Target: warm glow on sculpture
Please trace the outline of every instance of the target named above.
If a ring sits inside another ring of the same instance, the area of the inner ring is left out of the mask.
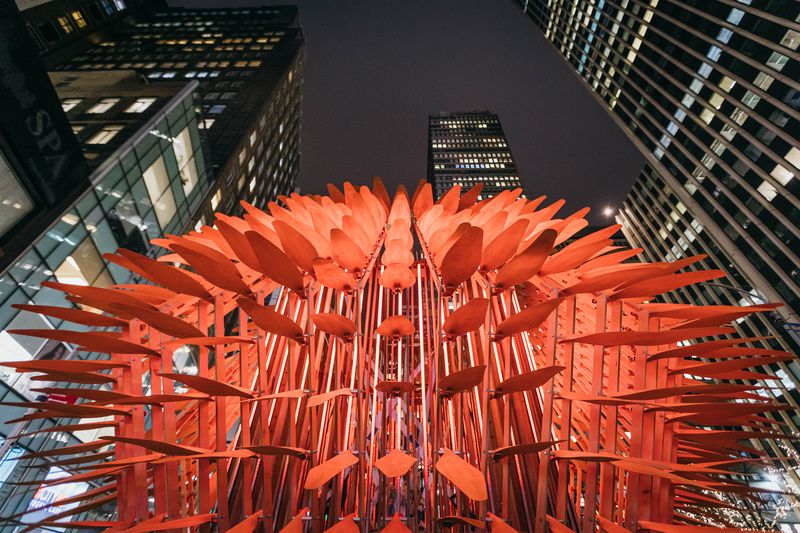
[[[265,212],[248,205],[243,219],[219,214],[214,228],[153,241],[170,252],[156,260],[125,250],[106,258],[152,283],[101,288],[46,283],[66,293],[80,310],[28,305],[26,309],[105,331],[25,330],[14,333],[68,342],[104,355],[99,360],[29,361],[9,364],[22,372],[37,372],[39,381],[61,383],[39,391],[82,397],[79,404],[30,403],[40,411],[24,418],[88,419],[114,416],[111,422],[86,420],[67,429],[114,426],[114,437],[36,454],[80,472],[48,483],[100,479],[101,485],[78,499],[82,504],[50,522],[63,522],[84,511],[116,500],[117,521],[72,524],[126,532],[195,529],[202,531],[416,531],[488,529],[495,532],[650,530],[677,533],[690,526],[721,525],[719,493],[747,495],[751,488],[725,476],[730,467],[760,458],[746,438],[780,436],[763,413],[778,408],[753,392],[759,387],[731,381],[770,379],[747,368],[790,358],[790,354],[739,346],[753,339],[733,339],[729,321],[773,306],[741,307],[647,303],[661,293],[722,276],[720,271],[682,271],[700,258],[670,263],[628,263],[639,251],[612,247],[613,226],[564,244],[587,226],[585,209],[557,219],[563,204],[523,199],[518,189],[478,202],[479,190],[452,190],[435,203],[429,185],[421,183],[411,199],[402,188],[392,199],[377,179],[374,187],[329,186],[330,196],[285,196]],[[173,370],[173,351],[189,344],[196,354],[196,376]],[[114,454],[101,464],[73,455],[110,447]],[[112,384],[113,390],[65,388],[68,384]],[[686,346],[677,343],[720,335],[730,338]]]

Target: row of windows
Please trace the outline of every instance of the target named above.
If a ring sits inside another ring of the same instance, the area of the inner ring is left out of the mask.
[[[51,43],[56,41],[63,36],[68,36],[77,31],[84,29],[88,27],[88,22],[87,11],[82,8],[78,8],[70,11],[62,15],[57,15],[53,21],[41,23],[37,27],[38,32],[46,43]],[[99,0],[88,5],[89,10],[88,12],[93,20],[100,22],[105,18],[121,11],[125,10],[127,6],[124,0]]]
[[[91,114],[103,114],[109,112],[120,102],[121,98],[103,98],[84,112]],[[158,99],[155,97],[139,97],[127,107],[124,110],[125,113],[141,113],[147,110]],[[69,112],[83,102],[84,98],[64,98],[61,102],[62,107],[65,112]]]

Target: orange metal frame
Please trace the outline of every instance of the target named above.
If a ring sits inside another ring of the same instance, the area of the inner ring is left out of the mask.
[[[269,205],[269,214],[247,204],[244,218],[219,215],[214,227],[153,242],[171,251],[157,261],[123,250],[107,257],[151,283],[100,288],[49,283],[80,308],[21,307],[81,324],[106,327],[105,331],[22,330],[14,332],[77,344],[82,351],[110,354],[102,359],[8,363],[22,372],[39,372],[41,381],[108,384],[107,390],[49,386],[39,391],[83,398],[76,406],[43,401],[29,417],[90,418],[72,428],[112,426],[115,434],[78,447],[32,454],[72,468],[75,474],[52,482],[108,480],[79,499],[81,505],[46,522],[52,524],[117,499],[117,521],[72,523],[71,527],[101,527],[124,532],[194,529],[201,531],[432,531],[440,529],[510,531],[685,531],[719,520],[717,492],[747,493],[752,489],[727,477],[729,466],[760,458],[742,439],[779,436],[763,413],[778,408],[753,392],[759,386],[740,384],[770,377],[744,369],[791,357],[785,353],[741,347],[749,338],[678,346],[686,341],[731,334],[730,320],[774,306],[740,307],[649,303],[657,294],[720,276],[721,271],[681,271],[699,258],[669,264],[624,262],[639,252],[612,246],[613,226],[573,239],[587,225],[584,210],[556,219],[563,201],[542,207],[544,197],[529,201],[513,190],[478,202],[479,187],[462,194],[457,187],[434,203],[429,185],[421,183],[411,199],[402,188],[392,199],[378,180],[373,187],[329,186],[330,196],[290,196]],[[175,374],[172,352],[184,345],[195,347],[197,374]],[[106,459],[109,444],[115,454],[105,462],[59,457],[88,451]]]

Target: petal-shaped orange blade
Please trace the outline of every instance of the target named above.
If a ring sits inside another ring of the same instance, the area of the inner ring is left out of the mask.
[[[484,374],[486,369],[486,365],[478,365],[480,366],[471,367],[452,373],[443,378],[439,382],[439,387],[441,392],[444,396],[448,396],[471,389],[480,384],[483,380]]]
[[[632,280],[643,279],[657,275],[663,270],[660,266],[651,264],[634,269],[627,269],[609,272],[595,276],[585,278],[562,291],[562,294],[569,295],[582,293],[597,292],[612,289],[624,283]]]
[[[93,451],[108,446],[109,442],[106,440],[98,440],[90,442],[67,446],[62,446],[47,450],[26,454],[17,458],[20,460],[24,460],[36,458],[57,456],[64,455],[69,455]]]
[[[398,449],[394,449],[386,455],[382,457],[375,462],[375,467],[383,473],[388,478],[392,478],[405,475],[417,461],[416,458]]]
[[[113,304],[113,308],[118,308],[144,322],[150,326],[168,335],[178,338],[191,338],[204,337],[204,333],[192,325],[177,317],[157,311],[130,306],[126,304],[118,303],[120,304]]]
[[[333,258],[337,263],[351,272],[358,273],[362,271],[366,266],[367,258],[364,251],[341,229],[335,228],[330,231],[331,246]]]
[[[411,531],[403,522],[399,515],[400,514],[395,513],[392,518],[386,526],[381,531],[381,533],[411,533]]]
[[[289,258],[302,269],[309,273],[313,272],[313,261],[320,256],[319,252],[309,240],[301,233],[284,221],[275,221],[273,225],[282,245],[284,251]]]
[[[466,334],[477,329],[484,324],[490,301],[484,298],[474,298],[457,309],[449,316],[445,320],[443,324],[442,329],[446,336],[450,339]]]
[[[549,528],[552,533],[574,533],[574,531],[565,525],[560,521],[550,515],[547,515],[546,518]]]
[[[79,345],[84,349],[95,352],[127,354],[136,354],[159,355],[156,351],[141,345],[120,339],[118,334],[102,332],[80,332],[63,330],[41,329],[31,329],[19,330],[13,329],[6,332],[13,334],[43,338]]]
[[[409,267],[414,263],[414,256],[410,249],[410,246],[398,239],[394,239],[386,242],[385,249],[381,257],[381,264],[386,266],[397,263]]]
[[[121,530],[120,533],[145,533],[153,531],[178,530],[208,523],[213,521],[218,516],[215,514],[200,514],[166,521],[156,524],[141,524],[125,530]]]
[[[13,304],[12,307],[17,309],[46,315],[55,318],[71,322],[90,326],[103,327],[117,327],[127,325],[127,322],[114,317],[106,316],[91,312],[73,308],[41,305],[23,304]]]
[[[203,453],[189,456],[192,460],[207,459],[205,460],[228,459],[234,459],[251,458],[256,456],[255,452],[248,449],[233,449],[235,450],[213,451],[207,453]],[[165,457],[153,461],[154,464],[160,464],[178,461],[186,459],[186,456],[177,456],[173,457]]]
[[[488,511],[487,515],[491,522],[491,533],[519,533],[517,530],[507,524],[503,519],[492,513]]]
[[[358,462],[357,458],[350,450],[344,450],[334,457],[310,469],[308,472],[304,486],[305,490],[315,490],[321,488],[324,484],[344,470]]]
[[[258,272],[261,272],[261,264],[251,245],[250,241],[245,235],[223,219],[217,218],[215,224],[220,233],[229,245],[233,252],[239,260],[248,267]]]
[[[30,360],[26,361],[6,362],[0,363],[1,367],[2,366],[18,369],[18,371],[41,371],[46,372],[53,371],[76,372],[81,372],[103,370],[115,368],[123,368],[129,366],[129,363],[121,361],[81,360]]]
[[[332,391],[312,396],[308,399],[307,406],[309,408],[317,406],[322,404],[334,398],[341,396],[348,395],[352,395],[352,389],[348,388],[341,388]]]
[[[493,396],[495,398],[507,394],[535,389],[545,384],[553,377],[565,369],[563,366],[549,366],[514,376],[503,381],[496,387]]]
[[[116,382],[116,378],[108,375],[90,372],[74,372],[50,371],[43,374],[30,377],[30,381],[57,382],[91,384],[100,384]]]
[[[483,183],[479,182],[471,188],[464,193],[459,200],[458,211],[468,208],[475,204],[483,188]]]
[[[278,533],[303,533],[304,526],[303,523],[303,517],[309,513],[309,508],[305,507],[299,511],[297,515],[283,528]],[[330,183],[328,187],[332,187]],[[343,202],[343,195],[342,200]]]
[[[239,336],[216,336],[212,337],[194,337],[182,338],[170,341],[165,344],[176,346],[186,345],[209,346],[215,346],[219,345],[243,343],[244,344],[255,344],[255,341],[251,338]]]
[[[482,257],[479,269],[483,272],[491,271],[501,267],[513,257],[528,227],[528,221],[523,219],[515,222],[505,229],[490,242],[486,246],[482,253]]]
[[[376,329],[376,333],[382,336],[392,337],[396,337],[412,335],[414,333],[415,329],[412,322],[406,317],[402,315],[396,315],[385,318]]]
[[[94,418],[116,414],[123,415],[129,414],[127,410],[95,405],[90,403],[74,404],[67,404],[59,402],[0,402],[0,405],[23,407],[27,408],[38,409],[51,414],[56,413],[61,413],[71,415],[78,415],[87,418]]]
[[[381,381],[376,384],[376,389],[381,392],[394,396],[398,396],[404,394],[414,391],[415,387],[413,383],[405,381]]]
[[[389,265],[380,276],[379,282],[382,287],[393,290],[401,290],[410,287],[415,283],[416,279],[412,271],[405,265],[397,263]]]
[[[277,335],[286,337],[302,344],[306,341],[302,328],[289,318],[275,311],[269,307],[260,305],[248,298],[244,297],[240,297],[236,300],[239,305],[258,327],[266,331]]]
[[[528,307],[522,311],[513,315],[506,319],[497,326],[493,339],[495,341],[499,341],[506,337],[511,335],[528,331],[538,326],[547,319],[563,300],[563,298],[554,298]]]
[[[167,455],[176,455],[187,456],[205,453],[210,453],[212,450],[190,446],[169,443],[148,439],[117,436],[104,436],[102,440],[107,441],[124,443],[142,447],[149,450]]]
[[[418,218],[422,216],[428,209],[434,205],[432,189],[431,184],[423,180],[421,180],[418,185],[412,198],[411,203],[413,207],[413,214]]]
[[[220,261],[212,258],[207,251],[203,253],[197,252],[198,248],[210,249],[206,247],[195,247],[191,248],[178,244],[172,244],[172,250],[179,254],[197,273],[209,282],[216,286],[226,290],[241,294],[250,294],[250,288],[242,279],[239,272],[230,260]]]
[[[158,405],[166,403],[190,401],[196,400],[201,401],[209,401],[211,396],[201,393],[189,393],[179,394],[161,394],[127,397],[104,403],[110,403],[114,405]]]
[[[305,459],[307,454],[306,450],[300,448],[294,447],[271,445],[261,445],[257,446],[248,446],[247,449],[259,455],[278,456],[286,455],[298,458],[299,459]]]
[[[542,442],[537,442],[513,445],[501,447],[490,452],[493,458],[500,459],[513,455],[517,455],[533,453],[537,453],[545,450],[562,441],[544,441]]]
[[[292,390],[276,393],[257,397],[251,399],[251,401],[256,401],[273,399],[282,398],[296,398],[294,399],[305,397],[306,393],[301,389],[296,389]]]
[[[263,515],[263,509],[251,515],[237,524],[233,527],[227,530],[227,533],[254,533],[261,523],[261,518]]]
[[[436,203],[441,204],[443,207],[445,212],[452,214],[457,211],[461,192],[461,185],[455,185],[449,189],[446,193],[441,196]]]
[[[604,533],[632,533],[631,531],[614,522],[603,517],[599,515],[597,517],[597,521],[600,528]]]
[[[349,319],[336,313],[319,313],[311,316],[312,321],[317,328],[322,331],[340,338],[347,342],[352,341],[356,331],[356,325]]]
[[[244,233],[259,261],[260,267],[258,270],[271,279],[295,292],[301,292],[305,289],[304,284],[303,275],[295,264],[283,251],[257,232],[252,231]]]
[[[211,297],[208,292],[201,282],[193,276],[193,274],[128,250],[121,249],[116,253],[133,263],[143,271],[144,277],[160,285],[179,293],[197,297],[203,299],[209,300]]]
[[[354,522],[355,512],[342,518],[337,524],[330,528],[326,529],[324,533],[359,533],[360,531],[359,526]]]
[[[469,498],[476,501],[487,501],[488,495],[486,481],[481,471],[463,459],[459,457],[449,449],[445,448],[443,454],[436,463],[436,470],[451,482]]]
[[[649,346],[653,345],[668,344],[684,340],[702,337],[720,336],[735,333],[733,328],[709,327],[705,328],[692,328],[668,330],[649,332],[630,331],[612,332],[604,332],[579,336],[559,341],[560,342],[577,342],[607,346],[614,346],[627,344],[634,345],[644,345]]]
[[[703,282],[724,277],[724,272],[720,270],[702,270],[669,275],[652,278],[637,282],[622,289],[614,293],[610,299],[615,300],[627,298],[646,298],[659,294],[668,292],[691,284]]]
[[[540,270],[541,274],[546,275],[550,275],[566,271],[577,267],[592,257],[606,247],[612,244],[612,240],[600,240],[602,241],[592,242],[577,246],[573,243],[549,257]]]
[[[232,396],[247,398],[251,398],[255,395],[251,390],[238,386],[229,384],[210,378],[192,375],[176,373],[160,373],[159,375],[173,380],[181,382],[201,392],[215,397]]]
[[[494,283],[496,291],[503,291],[521,282],[528,280],[538,273],[548,256],[553,246],[557,233],[553,230],[545,230],[537,237],[535,241],[516,257],[500,268]]]
[[[352,292],[356,288],[357,283],[354,277],[332,261],[323,259],[315,259],[313,262],[313,272],[318,282],[324,286],[348,293]]]
[[[473,226],[466,230],[450,248],[442,260],[441,267],[442,280],[446,290],[452,291],[469,278],[476,272],[480,264],[483,238],[483,229]]]

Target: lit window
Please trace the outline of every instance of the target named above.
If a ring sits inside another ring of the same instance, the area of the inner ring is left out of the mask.
[[[714,108],[719,109],[721,105],[724,100],[722,96],[718,93],[714,93],[709,100],[709,102]]]
[[[163,228],[170,222],[176,211],[176,206],[163,158],[163,156],[160,156],[143,174],[148,194],[155,210],[156,217]]]
[[[57,19],[61,28],[66,34],[70,34],[75,29],[69,19],[65,16],[58,16]]]
[[[745,12],[737,8],[733,8],[730,12],[727,18],[727,21],[734,25],[738,25],[740,22]]]
[[[195,162],[193,158],[193,147],[188,125],[178,135],[174,140],[172,144],[173,149],[177,161],[182,184],[185,196],[188,196],[198,182],[198,177]]]
[[[794,176],[794,174],[778,163],[770,173],[770,175],[780,182],[783,185],[787,185]]]
[[[800,44],[800,32],[792,30],[788,30],[780,42],[781,45],[786,47],[792,50],[796,50]]]
[[[118,10],[122,11],[123,10],[126,8],[126,5],[124,0],[114,0],[114,3]]]
[[[123,126],[121,125],[108,125],[104,126],[90,138],[88,139],[87,144],[106,144],[112,139],[122,130]]]
[[[138,99],[126,109],[126,113],[142,113],[152,105],[157,99],[153,97],[143,97]]]
[[[758,74],[753,83],[756,86],[766,91],[770,87],[774,80],[774,78],[762,72]]]
[[[105,98],[90,108],[87,112],[94,114],[100,114],[104,113],[108,111],[115,105],[119,102],[119,98]]]
[[[218,190],[214,195],[211,200],[211,206],[212,210],[215,210],[221,201],[222,197],[222,191]]]
[[[736,82],[734,80],[727,76],[723,76],[722,80],[718,84],[720,88],[726,92],[728,92],[732,89]]]
[[[61,105],[64,112],[68,112],[81,103],[82,99],[78,98],[69,98],[62,100]]]
[[[103,287],[113,284],[113,280],[105,269],[105,264],[91,238],[87,236],[62,263],[54,272],[56,279],[62,283],[87,286],[91,285]]]
[[[767,62],[767,65],[777,71],[781,71],[788,61],[789,58],[786,56],[777,52],[773,52]]]
[[[757,189],[760,194],[769,201],[772,201],[777,195],[777,191],[775,187],[765,180]]]
[[[223,112],[226,106],[224,105],[213,105],[208,111],[209,114],[219,114]]]
[[[213,124],[215,121],[215,119],[204,119],[200,125],[201,130],[202,129],[210,129]]]
[[[85,28],[87,25],[85,18],[83,14],[79,9],[75,11],[71,12],[71,16],[74,21],[76,25],[79,29]]]

